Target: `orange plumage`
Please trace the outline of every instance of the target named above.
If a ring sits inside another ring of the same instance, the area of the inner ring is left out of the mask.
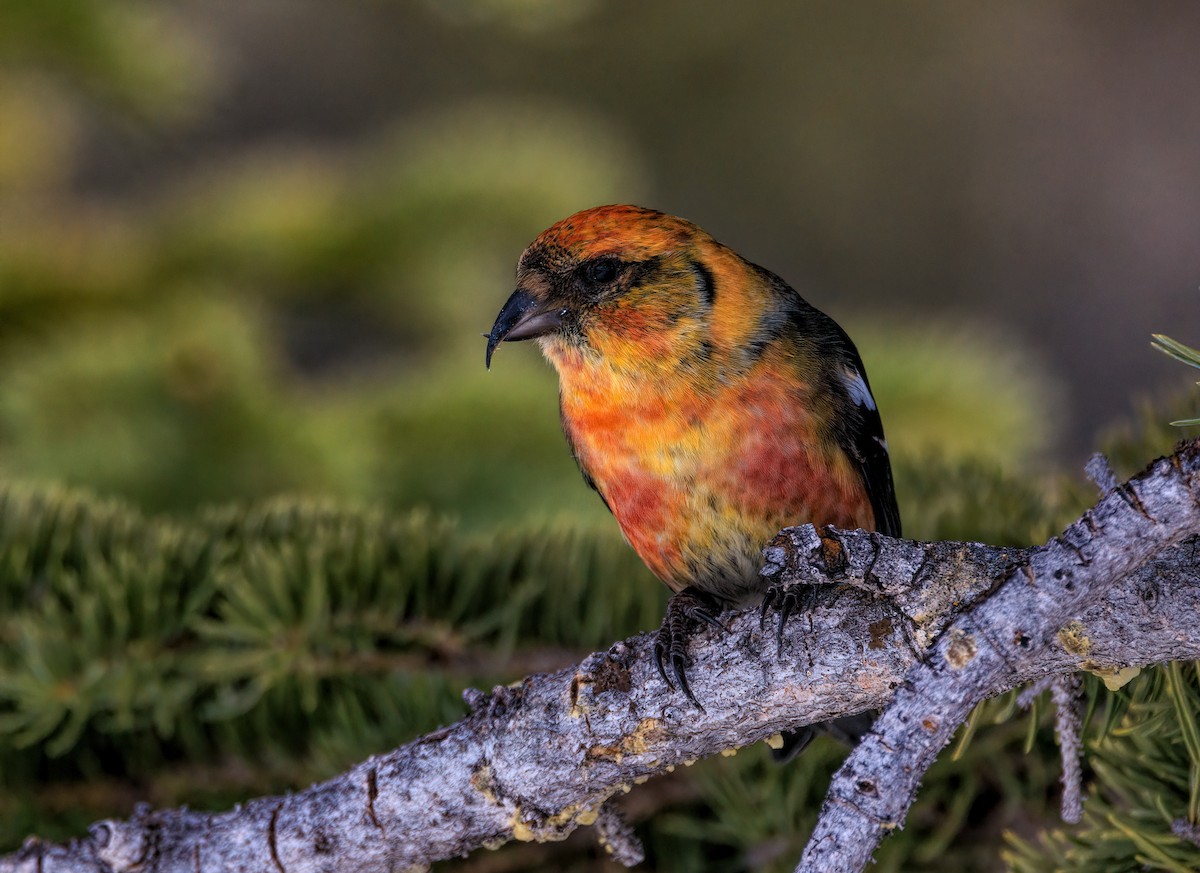
[[[499,341],[536,338],[559,374],[562,426],[584,477],[603,497],[630,544],[655,574],[677,593],[665,619],[659,651],[667,654],[684,689],[681,617],[711,618],[711,609],[761,596],[765,586],[759,574],[762,547],[784,526],[808,522],[900,533],[883,428],[858,354],[843,331],[773,274],[750,263],[690,222],[634,206],[609,206],[585,210],[552,226],[532,243],[519,261],[517,287],[489,335],[488,361]]]

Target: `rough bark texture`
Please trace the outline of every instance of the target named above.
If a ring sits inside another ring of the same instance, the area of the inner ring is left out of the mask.
[[[692,689],[707,708],[703,714],[664,687],[653,666],[651,635],[639,635],[558,673],[534,676],[472,699],[473,709],[463,720],[297,794],[256,800],[216,815],[185,810],[140,810],[130,821],[97,823],[87,837],[61,847],[34,840],[0,862],[0,871],[244,871],[404,870],[510,840],[554,840],[597,820],[631,861],[637,852],[603,802],[647,777],[728,748],[765,740],[781,730],[886,706],[885,714],[838,774],[799,870],[862,870],[882,835],[900,824],[925,770],[976,701],[1048,675],[1086,669],[1114,675],[1132,666],[1200,656],[1200,585],[1194,541],[1177,545],[1200,531],[1200,449],[1193,443],[1110,494],[1060,537],[1037,549],[1015,550],[952,542],[921,544],[860,532],[788,529],[768,548],[766,573],[779,583],[813,586],[812,608],[787,624],[778,656],[772,615],[764,631],[753,612],[725,616],[728,634],[701,630],[693,644]]]
[[[864,869],[882,836],[901,824],[922,778],[940,750],[979,701],[1056,670],[1062,653],[1078,656],[1080,668],[1113,663],[1100,659],[1101,647],[1120,641],[1132,644],[1116,657],[1124,665],[1197,657],[1200,631],[1195,620],[1197,601],[1194,568],[1194,540],[1183,550],[1171,548],[1200,529],[1200,451],[1194,441],[1169,459],[1160,459],[1138,478],[1112,489],[1092,510],[1001,578],[998,588],[957,618],[940,637],[927,660],[915,667],[876,724],[835,775],[817,825],[798,866],[799,871],[856,871]],[[1143,627],[1145,636],[1129,638],[1130,629]],[[1186,585],[1176,587],[1183,569],[1187,571]],[[1169,566],[1161,562],[1168,557],[1180,562]],[[1140,593],[1141,605],[1127,596]]]

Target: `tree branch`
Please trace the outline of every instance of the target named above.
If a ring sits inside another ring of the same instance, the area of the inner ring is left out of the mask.
[[[860,532],[790,528],[768,549],[765,573],[778,580],[815,586],[814,607],[788,624],[778,658],[774,632],[749,611],[725,616],[728,633],[700,632],[693,647],[692,687],[707,709],[702,714],[663,686],[653,667],[651,634],[639,635],[557,673],[533,676],[478,698],[465,719],[295,795],[257,799],[225,813],[141,809],[129,820],[93,824],[89,836],[61,847],[34,840],[0,862],[0,873],[76,871],[185,871],[233,869],[276,871],[421,869],[433,861],[512,840],[554,840],[598,819],[623,856],[636,859],[636,848],[604,805],[609,798],[656,773],[799,726],[885,706],[888,710],[838,774],[800,870],[861,870],[882,835],[901,822],[925,769],[976,701],[1043,676],[1086,669],[1114,674],[1131,666],[1200,656],[1200,580],[1192,544],[1173,545],[1200,531],[1200,449],[1193,443],[1113,492],[1060,537],[1032,551],[952,542],[921,544]]]
[[[1097,667],[1098,646],[1120,641],[1136,643],[1110,655],[1125,666],[1196,657],[1200,633],[1195,624],[1196,585],[1193,550],[1171,548],[1200,529],[1200,444],[1192,442],[1126,484],[1111,489],[1093,509],[1006,574],[997,590],[957,618],[937,642],[928,658],[913,669],[879,720],[835,775],[820,817],[797,871],[858,871],[864,869],[882,836],[901,824],[927,768],[978,702],[1048,673],[1061,671],[1062,654],[1077,656],[1081,668]],[[1148,624],[1146,640],[1130,640],[1122,626],[1139,619]],[[1175,589],[1180,574],[1188,580],[1182,592]],[[1141,591],[1142,603],[1130,602],[1129,594]]]

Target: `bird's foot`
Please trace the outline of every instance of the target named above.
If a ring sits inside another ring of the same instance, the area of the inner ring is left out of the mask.
[[[716,619],[721,609],[717,599],[693,587],[687,587],[677,593],[668,601],[667,608],[654,645],[655,660],[658,671],[666,684],[673,690],[678,686],[690,702],[703,712],[703,708],[690,689],[686,676],[686,669],[693,662],[687,652],[692,621],[703,621],[722,631],[726,628]]]
[[[776,631],[777,653],[782,655],[783,635],[788,619],[793,613],[810,611],[815,604],[816,594],[816,587],[803,581],[789,581],[772,584],[765,592],[760,613],[760,629],[764,628],[767,613],[773,606],[779,610],[779,619]]]

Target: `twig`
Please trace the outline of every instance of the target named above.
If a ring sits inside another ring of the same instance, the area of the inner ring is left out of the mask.
[[[1028,709],[1033,705],[1034,701],[1039,695],[1048,690],[1054,683],[1057,677],[1055,676],[1045,676],[1021,690],[1017,698],[1017,705],[1023,709]]]
[[[1188,841],[1195,846],[1200,847],[1200,825],[1194,824],[1183,818],[1173,820],[1171,829],[1173,834],[1181,839]]]
[[[632,867],[644,861],[644,851],[632,828],[611,801],[602,806],[596,823],[597,839],[614,860],[626,867]]]
[[[1082,722],[1079,710],[1079,697],[1081,689],[1078,675],[1056,676],[1051,686],[1052,699],[1056,707],[1056,732],[1061,752],[1063,795],[1061,801],[1061,816],[1066,823],[1077,824],[1082,820],[1083,810],[1082,766]]]
[[[1099,490],[1101,497],[1106,496],[1118,487],[1119,483],[1107,457],[1100,453],[1094,453],[1085,465],[1085,472]]]
[[[1082,789],[1082,722],[1079,712],[1079,696],[1082,688],[1077,676],[1054,675],[1044,677],[1021,691],[1017,699],[1018,705],[1025,709],[1031,707],[1036,696],[1049,689],[1056,708],[1056,734],[1059,744],[1063,767],[1061,779],[1063,786],[1061,814],[1064,821],[1071,824],[1079,823],[1082,819],[1083,804]]]

